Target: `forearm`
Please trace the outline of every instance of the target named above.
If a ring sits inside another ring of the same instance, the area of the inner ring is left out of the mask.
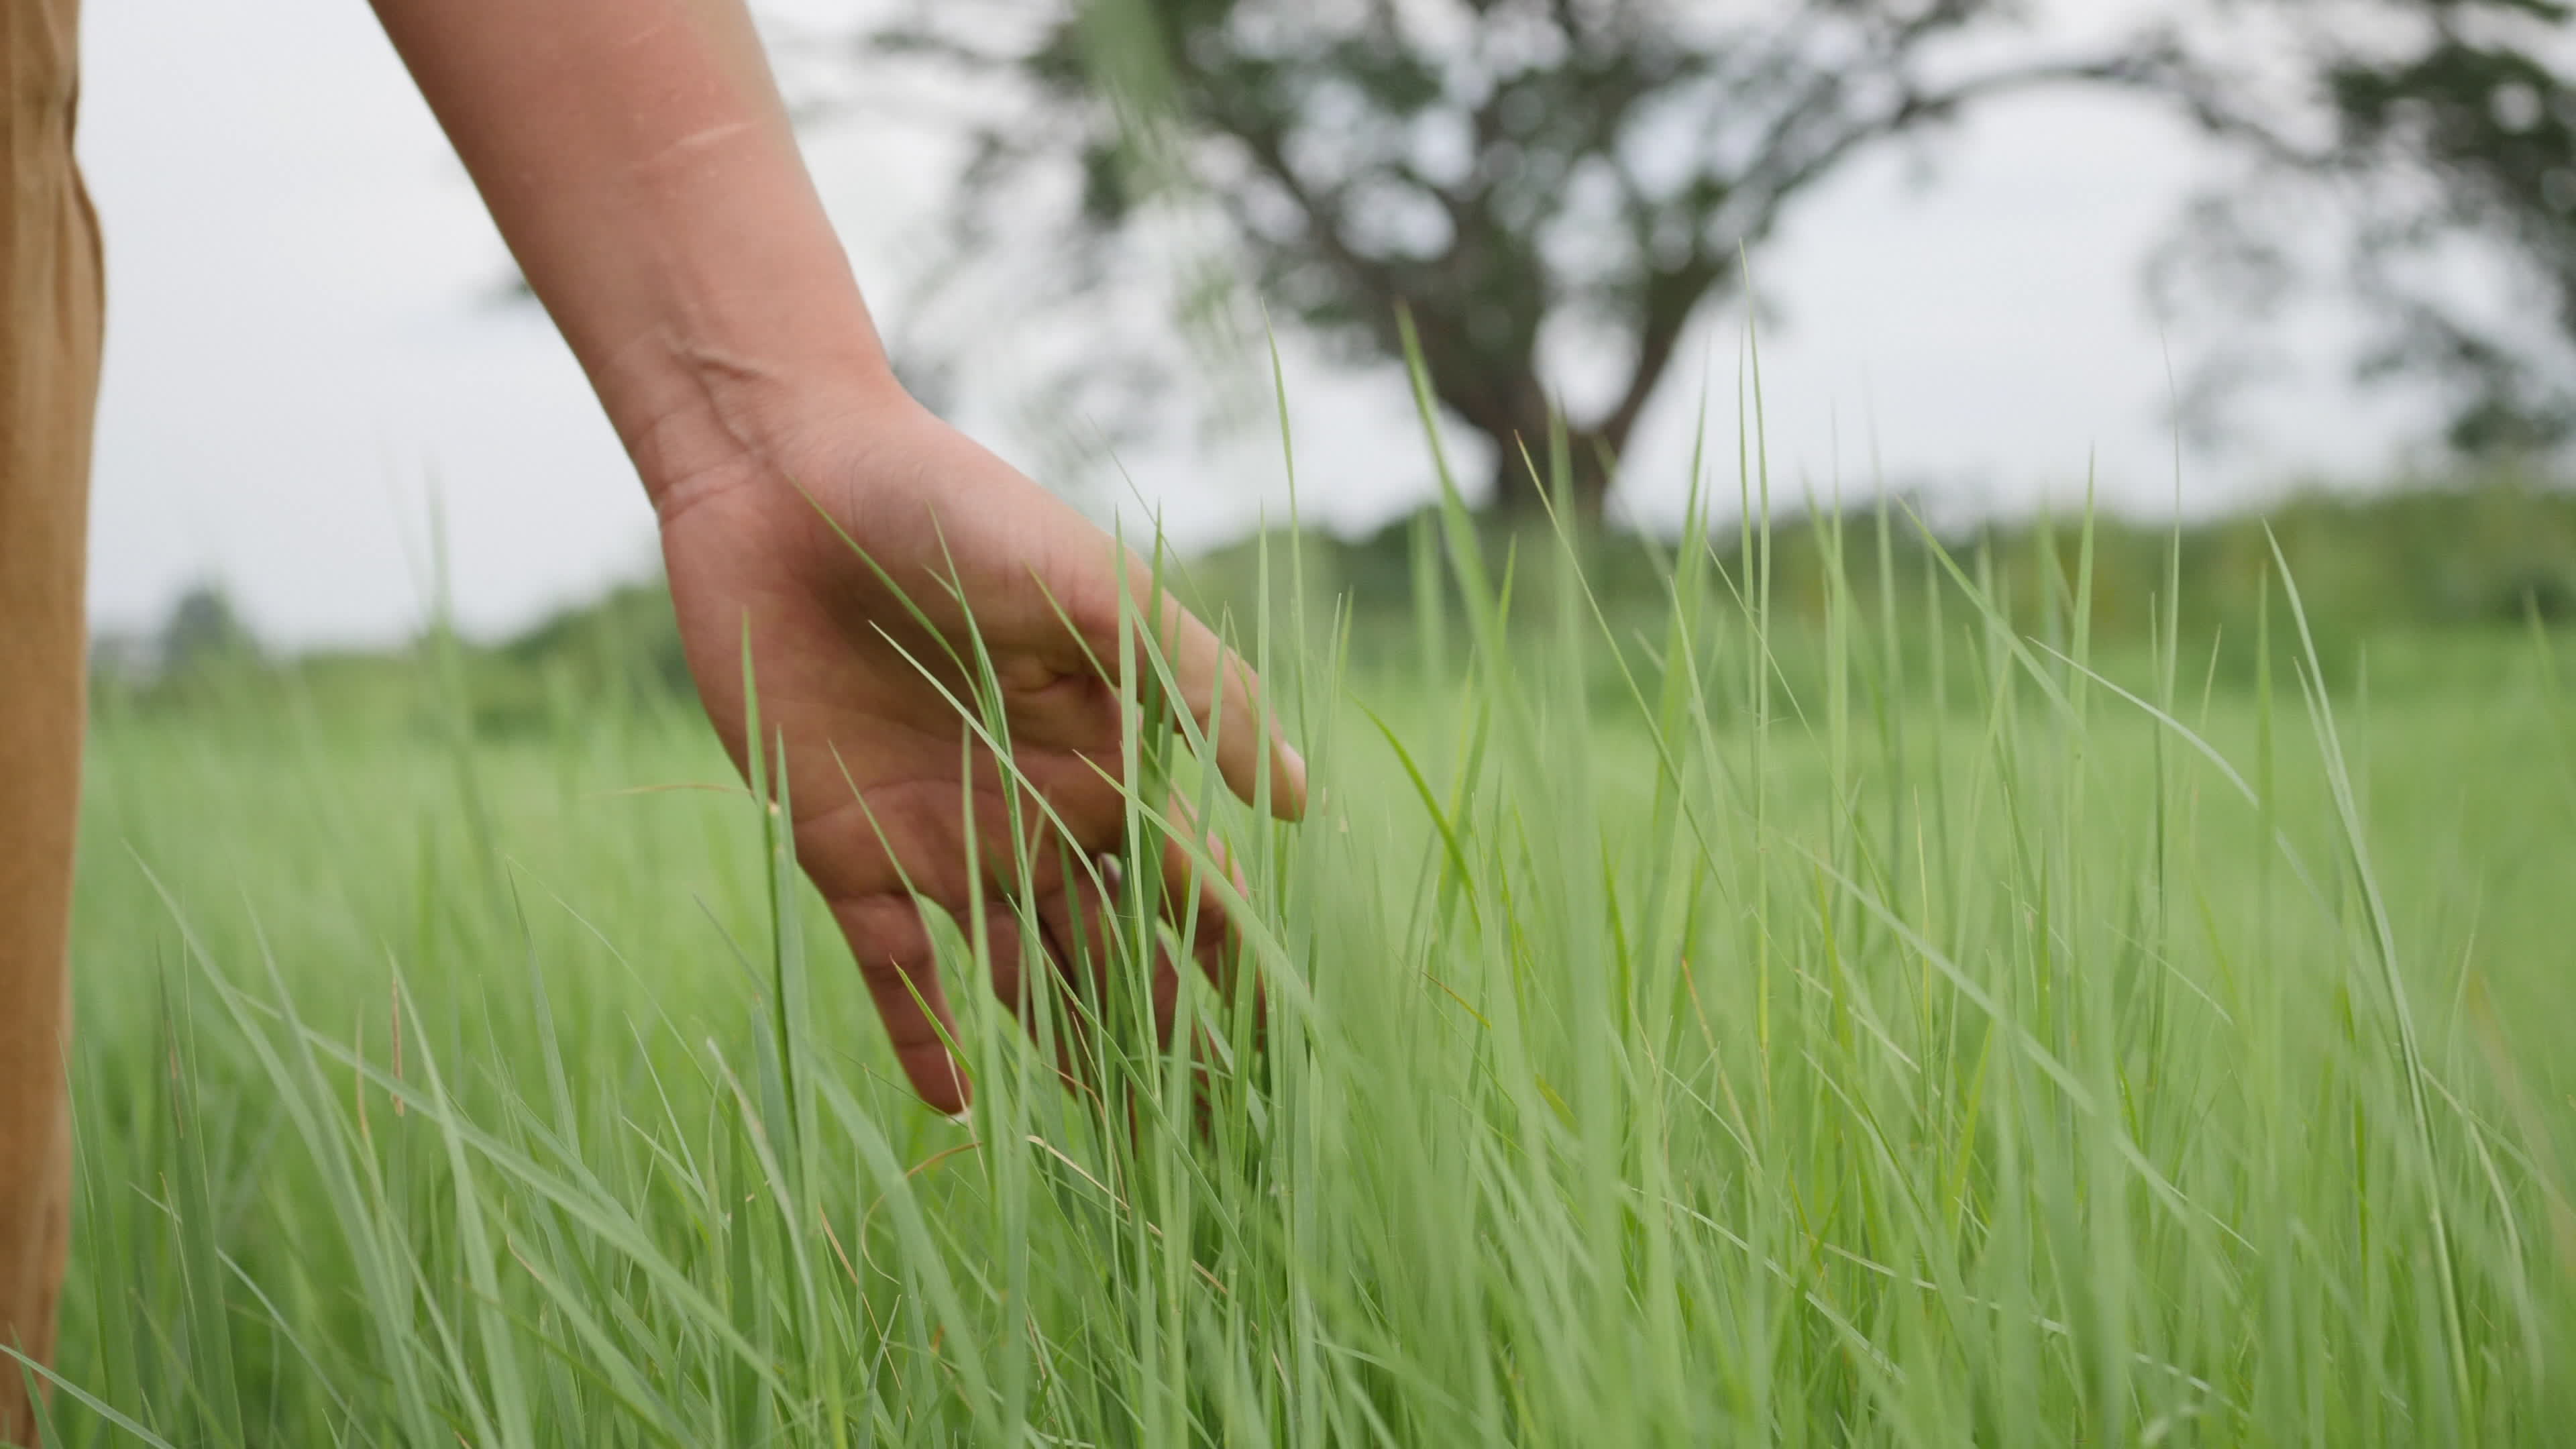
[[[529,282],[563,331],[655,497],[665,507],[701,484],[732,476],[791,417],[842,410],[893,383],[843,251],[825,219],[742,0],[373,0],[381,19],[474,178]]]

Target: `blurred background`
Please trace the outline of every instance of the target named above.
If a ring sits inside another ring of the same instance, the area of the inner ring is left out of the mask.
[[[1681,528],[1702,438],[1717,527],[1735,528],[1741,424],[1757,416],[1781,516],[1896,496],[1952,539],[1991,538],[2011,558],[2094,495],[2120,525],[2105,537],[2102,620],[2146,620],[2172,527],[2186,529],[2184,601],[2221,627],[2251,606],[2270,516],[2319,607],[2353,630],[2495,630],[2576,615],[2576,505],[2561,487],[2576,381],[2576,22],[2557,0],[1199,0],[798,0],[759,8],[821,185],[903,372],[929,402],[1098,516],[1165,530],[1223,580],[1228,548],[1291,510],[1269,370],[1276,339],[1297,447],[1296,517],[1326,535],[1334,586],[1400,606],[1408,524],[1436,486],[1403,367],[1397,311],[1410,314],[1462,488],[1500,528],[1538,516],[1512,441],[1560,435],[1571,496],[1618,534],[1667,539]],[[148,692],[211,660],[279,665],[407,650],[439,619],[490,669],[535,668],[579,642],[645,688],[685,687],[661,630],[650,514],[574,363],[523,289],[463,174],[359,0],[275,0],[253,7],[105,0],[88,7],[82,152],[108,230],[112,327],[98,451],[92,585],[100,678]]]

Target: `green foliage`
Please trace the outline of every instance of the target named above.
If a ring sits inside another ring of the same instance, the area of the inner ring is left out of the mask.
[[[2533,366],[2532,343],[2563,342],[2576,328],[2576,75],[2560,62],[2556,41],[2575,12],[2550,0],[2513,0],[2475,8],[2524,21],[2523,31],[2481,30],[2465,12],[2440,28],[2424,49],[2398,57],[2355,54],[2336,63],[2327,79],[2343,131],[2339,149],[2349,170],[2379,176],[2402,168],[2439,186],[2437,211],[2402,205],[2366,238],[2383,287],[2408,316],[2382,365],[2415,365],[2446,377],[2464,393],[2449,435],[2454,446],[2470,454],[2525,453],[2561,444],[2576,425],[2576,408],[2559,367]],[[2445,234],[2506,238],[2559,335],[2532,337],[2470,322],[2393,286],[2388,258],[2421,256]]]
[[[56,1428],[65,1444],[1597,1443],[2554,1445],[2576,1410],[2562,1366],[2576,1349],[2576,1066],[2558,1046],[2576,731],[2561,641],[2530,631],[2476,689],[2341,692],[2277,573],[2245,686],[2208,688],[2170,611],[2122,661],[2095,650],[2096,584],[2128,567],[2113,531],[2063,535],[2065,606],[2018,625],[1997,558],[1924,552],[1922,618],[1901,619],[1898,552],[1850,524],[1791,535],[1755,527],[1656,561],[1661,613],[1616,621],[1586,580],[1629,568],[1524,536],[1493,552],[1454,501],[1409,547],[1440,570],[1416,595],[1414,678],[1347,669],[1321,599],[1238,618],[1320,788],[1302,827],[1256,822],[1181,757],[1170,782],[1232,846],[1237,978],[1182,997],[1204,1071],[1130,1027],[1154,943],[1132,878],[1090,1014],[1081,1094],[983,991],[954,991],[979,1107],[954,1123],[912,1104],[849,976],[763,807],[732,777],[705,733],[608,697],[529,739],[463,739],[449,756],[276,699],[235,701],[253,730],[149,711],[104,720],[94,764],[78,930],[80,1181]],[[960,984],[991,979],[990,938],[947,933],[942,967]],[[1137,800],[1140,865],[1166,834],[1160,786]],[[1640,632],[1663,669],[1597,681]],[[1289,540],[1254,565],[1299,577]]]
[[[203,583],[183,592],[155,640],[161,669],[183,675],[256,658],[260,649],[254,635],[235,610],[228,594],[218,586]]]
[[[247,648],[201,657],[193,668],[166,667],[137,681],[104,675],[94,682],[94,707],[108,718],[186,719],[202,727],[263,730],[275,709],[288,707],[338,733],[442,738],[459,722],[475,736],[490,739],[558,735],[589,717],[695,713],[695,696],[665,585],[656,580],[620,585],[594,601],[560,611],[518,635],[487,646],[447,638],[434,629],[397,652],[330,650],[272,658]],[[438,661],[455,669],[452,684],[423,663]]]
[[[2274,321],[2286,302],[2308,295],[2320,263],[2339,272],[2327,285],[2361,302],[2381,326],[2359,361],[2363,378],[2430,382],[2451,404],[2444,442],[2464,456],[2513,459],[2559,450],[2576,430],[2576,165],[2576,70],[2569,47],[2576,10],[2558,0],[2286,0],[2275,7],[2295,39],[2286,47],[2313,82],[2283,91],[2244,67],[2230,83],[2207,86],[2198,104],[2215,128],[2251,140],[2258,165],[2195,209],[2193,234],[2180,242],[2225,329]]]
[[[1542,511],[1519,451],[1544,452],[1554,427],[1565,426],[1577,505],[1598,510],[1620,452],[1664,380],[1694,317],[1741,286],[1743,259],[1817,183],[1899,138],[1916,138],[1999,96],[2069,83],[2182,93],[2173,38],[2149,28],[2077,54],[2049,41],[2011,0],[1811,0],[1747,9],[1626,0],[1579,3],[1313,4],[1300,0],[1092,0],[1073,8],[1005,0],[915,0],[862,49],[1010,99],[972,117],[958,226],[961,256],[1047,232],[1051,251],[1076,258],[1053,290],[1078,293],[1119,274],[1103,260],[1115,241],[1183,215],[1211,222],[1246,266],[1263,304],[1355,360],[1402,361],[1398,310],[1410,314],[1426,375],[1443,408],[1493,441],[1496,506],[1529,517]],[[1561,364],[1570,338],[1624,369],[1602,400],[1569,404]],[[1079,175],[1072,205],[1048,206],[1053,179]],[[1086,375],[1113,375],[1086,353]],[[1165,408],[1167,389],[1138,399]]]
[[[1935,549],[1989,568],[1995,604],[2020,630],[2061,636],[2076,611],[2077,565],[2090,539],[2090,588],[2084,604],[2095,641],[2116,655],[2141,655],[2165,610],[2177,607],[2188,636],[2210,650],[2222,679],[2250,679],[2261,612],[2279,602],[2272,552],[2275,540],[2301,583],[2321,645],[2345,682],[2366,645],[2388,663],[2447,652],[2459,666],[2455,684],[2486,677],[2514,650],[2509,637],[2534,620],[2551,627],[2576,623],[2576,492],[2510,475],[2489,475],[2448,484],[2296,492],[2265,509],[2172,525],[2106,515],[1992,523],[1930,539],[1910,512],[1864,505],[1838,517],[1786,511],[1775,519],[1769,556],[1775,629],[1809,634],[1824,627],[1840,587],[1873,616],[1883,607],[1912,644],[1925,644],[1927,588],[1944,594],[1956,620],[1970,606]],[[1427,511],[1347,544],[1317,533],[1298,540],[1305,591],[1347,600],[1353,657],[1364,664],[1405,667],[1414,659],[1416,538],[1437,521]],[[1606,643],[1593,664],[1600,677],[1654,665],[1636,646],[1669,611],[1665,542],[1617,533],[1585,538],[1585,568],[1627,660],[1618,664]],[[1191,563],[1179,586],[1212,616],[1254,617],[1262,604],[1250,586],[1263,543],[1253,539]],[[1476,530],[1489,554],[1544,558],[1557,547],[1551,534],[1508,519],[1481,519]],[[1721,607],[1747,592],[1739,559],[1714,560],[1704,586]],[[1547,582],[1525,576],[1516,591],[1522,620],[1546,618],[1534,599]],[[1274,609],[1291,588],[1273,569]],[[1453,612],[1463,601],[1452,582],[1441,589]],[[1842,550],[1846,577],[1836,582],[1833,550]],[[2167,598],[2169,568],[2179,595]]]
[[[1399,312],[1410,315],[1425,374],[1445,412],[1493,441],[1496,506],[1534,520],[1542,500],[1521,460],[1564,429],[1578,506],[1595,511],[1694,319],[1744,287],[1743,264],[1818,184],[1891,144],[1915,144],[1976,107],[2039,88],[2083,86],[2146,98],[2218,141],[2236,180],[2195,207],[2160,272],[2167,311],[2202,309],[2224,334],[2272,322],[2332,249],[2337,289],[2358,294],[2386,325],[2358,361],[2365,376],[2435,380],[2456,403],[2447,441],[2473,456],[2529,456],[2566,440],[2576,408],[2576,76],[2567,65],[2571,10],[2556,0],[2275,0],[2152,18],[2076,49],[2005,0],[1804,0],[1746,9],[1630,1],[1312,5],[1301,0],[1092,0],[1070,8],[1013,0],[914,0],[860,49],[1008,99],[973,115],[956,226],[961,260],[1045,235],[1048,255],[1072,259],[1043,289],[1060,297],[1135,279],[1111,262],[1120,241],[1213,232],[1247,276],[1191,276],[1185,310],[1199,321],[1246,278],[1265,307],[1358,362],[1402,361]],[[1087,350],[1074,383],[1086,417],[1167,411],[1170,393]],[[1576,397],[1566,361],[1579,355],[1611,380]],[[2461,285],[2470,255],[2507,286]]]
[[[2079,538],[2092,538],[2091,630],[2113,659],[2141,657],[2162,609],[2166,571],[2179,541],[2180,619],[2213,653],[2200,663],[2234,685],[2251,679],[2276,539],[2303,586],[2321,647],[2339,681],[2351,682],[2368,648],[2380,686],[2483,687],[2511,665],[2524,624],[2576,625],[2576,493],[2502,474],[2456,484],[2295,494],[2263,511],[2170,527],[2107,516],[1990,525],[1939,540],[1954,557],[1989,561],[1997,604],[2019,628],[2043,635],[2072,617]],[[496,645],[458,647],[459,697],[450,701],[403,655],[328,654],[273,660],[242,653],[138,687],[102,680],[99,707],[112,717],[186,718],[206,727],[229,716],[254,731],[279,698],[349,734],[395,732],[442,739],[453,709],[482,740],[558,737],[590,717],[694,716],[695,697],[664,588],[645,581],[561,612]],[[1282,618],[1296,596],[1346,609],[1350,662],[1367,672],[1418,671],[1424,585],[1453,618],[1465,601],[1454,579],[1419,568],[1425,542],[1437,543],[1437,517],[1425,511],[1355,541],[1318,533],[1245,540],[1174,567],[1173,589],[1211,619]],[[1654,641],[1670,608],[1666,541],[1602,532],[1582,542],[1589,593],[1612,627],[1585,665],[1596,688],[1615,695],[1628,672],[1659,673]],[[1835,595],[1827,539],[1871,566],[1843,582],[1866,611],[1880,610],[1879,514],[1865,507],[1825,524],[1801,512],[1776,521],[1770,558],[1775,630],[1805,636],[1821,630]],[[1913,646],[1924,646],[1926,588],[1945,592],[1954,611],[1968,606],[1907,513],[1891,510],[1885,537],[1892,617]],[[1497,560],[1548,558],[1558,546],[1551,531],[1505,516],[1475,521],[1479,544]],[[1520,572],[1513,615],[1523,632],[1548,618],[1545,571]],[[1717,560],[1702,585],[1721,606],[1742,593],[1738,560]]]

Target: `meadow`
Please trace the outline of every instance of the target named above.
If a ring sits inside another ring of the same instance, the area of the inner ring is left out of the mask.
[[[2184,619],[2181,569],[2111,582],[2085,528],[2031,582],[1971,554],[1901,577],[1888,529],[1821,532],[1795,609],[1757,519],[1659,560],[1648,607],[1602,602],[1570,548],[1493,549],[1455,510],[1418,536],[1410,605],[1358,621],[1315,590],[1265,588],[1234,620],[1314,769],[1316,808],[1294,828],[1215,802],[1185,747],[1146,772],[1198,797],[1248,876],[1235,925],[1265,1013],[1200,985],[1185,1000],[1214,1043],[1203,1075],[1129,1021],[1153,939],[1136,870],[1081,1092],[1069,1092],[988,993],[952,985],[980,1094],[970,1120],[933,1116],[901,1089],[858,981],[778,837],[684,706],[563,692],[526,728],[476,729],[472,681],[431,654],[404,675],[419,707],[392,722],[249,687],[170,710],[103,710],[95,737],[78,932],[80,1190],[55,1423],[65,1444],[1191,1444],[2547,1445],[2576,1423],[2576,1178],[2576,986],[2566,928],[2576,876],[2576,658],[2538,617],[2322,645],[2288,574],[2263,566],[2253,611],[2226,630]],[[949,980],[986,980],[981,942],[955,937]]]

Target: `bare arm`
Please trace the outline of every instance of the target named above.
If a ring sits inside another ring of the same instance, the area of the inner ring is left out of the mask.
[[[714,473],[731,474],[798,410],[873,401],[893,380],[844,253],[823,212],[749,18],[737,0],[378,0],[378,13],[473,176],[526,276],[574,349],[654,497],[666,507]]]
[[[925,913],[985,910],[994,990],[1016,1009],[1082,958],[1103,912],[1096,858],[1123,847],[1122,710],[1112,668],[1147,582],[1138,563],[1081,516],[912,402],[894,380],[840,246],[827,224],[741,0],[375,0],[379,13],[475,179],[530,282],[573,346],[655,501],[681,635],[710,718],[739,766],[749,761],[741,651],[748,628],[764,720],[792,786],[798,855],[843,929],[913,1087],[932,1106],[955,1112],[971,1096]],[[1292,819],[1303,809],[1304,769],[1259,713],[1257,681],[1200,622],[1170,605],[1153,621],[1189,709],[1215,736],[1215,762],[1233,791]],[[1007,766],[970,742],[948,700],[974,694],[966,678],[935,675],[971,622],[1000,686],[1013,750]],[[1220,893],[1183,886],[1166,905],[1206,925],[1191,946],[1212,975],[1227,953]],[[1168,960],[1154,973],[1154,1006],[1168,1026],[1179,982]],[[1166,878],[1190,881],[1188,852],[1166,851]],[[1040,819],[1050,840],[1017,833]]]

